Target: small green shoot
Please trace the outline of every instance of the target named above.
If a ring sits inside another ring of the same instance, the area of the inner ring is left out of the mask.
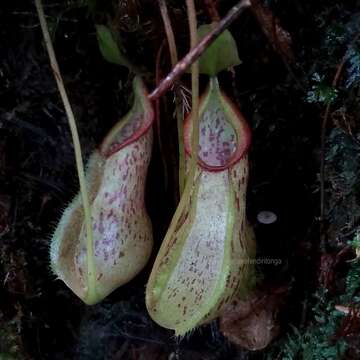
[[[113,32],[109,28],[104,25],[96,25],[96,29],[99,46],[101,53],[105,60],[111,63],[118,65],[127,67],[130,71],[132,68],[132,66],[126,57],[122,54],[116,41]]]
[[[209,75],[210,76],[215,76],[220,72],[234,66],[241,64],[239,57],[236,43],[231,33],[226,29],[204,53],[199,59],[199,69],[200,73]],[[201,25],[198,29],[198,37],[200,41],[203,38],[213,29],[214,23],[210,24]]]

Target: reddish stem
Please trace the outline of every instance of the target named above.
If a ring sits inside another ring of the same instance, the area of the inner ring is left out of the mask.
[[[149,96],[149,100],[154,100],[160,97],[174,84],[175,80],[185,72],[189,66],[191,66],[204,52],[217,38],[223,31],[227,29],[234,20],[247,8],[251,6],[250,0],[241,0],[238,4],[233,7],[227,14],[216,26],[211,32],[207,35],[193,48],[190,51],[183,59],[179,61],[169,74],[163,79],[159,85]]]

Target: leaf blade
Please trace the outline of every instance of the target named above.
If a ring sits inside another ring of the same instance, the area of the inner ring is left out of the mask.
[[[241,64],[241,61],[238,54],[236,43],[233,37],[229,31],[225,30],[204,53],[199,59],[199,69],[200,73],[209,75],[210,76],[215,76],[220,72],[234,66]],[[198,29],[198,36],[199,40],[205,37],[213,28],[214,24],[209,24],[201,25]]]
[[[121,52],[112,32],[109,28],[104,25],[97,24],[96,29],[97,37],[100,51],[105,60],[111,63],[127,67],[130,71],[131,65],[129,61]]]

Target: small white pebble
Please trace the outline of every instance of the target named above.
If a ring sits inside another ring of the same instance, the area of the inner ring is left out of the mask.
[[[264,224],[271,224],[277,221],[277,215],[274,213],[270,211],[262,211],[258,213],[257,218],[258,222]]]

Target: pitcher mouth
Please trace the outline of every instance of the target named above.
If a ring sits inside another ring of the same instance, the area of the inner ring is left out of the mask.
[[[199,144],[198,165],[203,169],[214,172],[227,169],[239,161],[247,152],[251,142],[251,131],[245,119],[233,103],[220,89],[216,77],[212,77],[205,93],[200,99],[199,118],[199,137]],[[192,151],[191,143],[192,131],[192,114],[190,113],[185,120],[184,133],[185,150],[187,155],[191,157]]]
[[[102,155],[107,158],[138,139],[149,130],[153,123],[154,119],[154,111],[151,103],[148,97],[148,92],[143,82],[140,77],[135,77],[133,83],[133,90],[134,94],[138,94],[135,98],[134,104],[129,112],[121,122],[113,127],[102,143],[99,150]]]

